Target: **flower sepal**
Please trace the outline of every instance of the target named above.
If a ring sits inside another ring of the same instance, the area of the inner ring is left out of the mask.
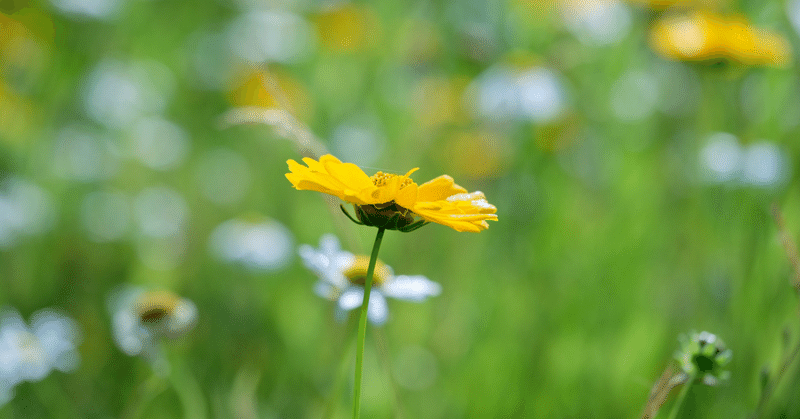
[[[354,209],[356,214],[355,218],[349,214],[343,205],[340,205],[340,209],[350,220],[359,225],[370,226],[381,228],[388,230],[395,230],[403,232],[409,232],[414,231],[430,223],[423,219],[416,220],[414,213],[407,209],[400,206],[393,202],[387,204],[369,205],[361,205],[353,204]]]

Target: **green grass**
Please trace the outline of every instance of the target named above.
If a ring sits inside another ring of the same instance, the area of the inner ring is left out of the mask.
[[[367,329],[362,410],[364,418],[614,418],[639,416],[653,384],[678,348],[678,335],[694,330],[715,332],[733,351],[730,380],[718,387],[693,386],[679,417],[745,418],[758,406],[762,368],[774,374],[781,358],[782,332],[788,330],[792,347],[800,338],[797,298],[790,284],[793,274],[769,209],[774,203],[783,212],[790,237],[800,234],[798,161],[797,70],[664,62],[646,46],[651,12],[631,5],[631,31],[618,45],[584,46],[562,27],[558,13],[537,15],[521,4],[495,2],[496,15],[458,2],[456,6],[388,1],[360,5],[378,22],[373,47],[350,53],[316,49],[302,62],[271,67],[292,77],[304,91],[311,106],[296,111],[327,147],[337,126],[350,121],[371,120],[386,141],[373,166],[401,172],[419,166],[413,178],[420,183],[453,169],[448,146],[457,132],[491,132],[503,139],[499,170],[491,177],[471,177],[463,174],[480,167],[455,168],[456,181],[469,190],[481,190],[498,209],[499,221],[480,234],[459,233],[435,224],[408,234],[387,232],[380,257],[399,274],[421,274],[443,285],[443,294],[420,304],[389,301],[391,318],[384,327]],[[192,62],[195,31],[221,31],[241,13],[232,2],[125,2],[118,20],[70,20],[45,2],[25,3],[53,21],[54,34],[43,66],[22,69],[23,79],[1,66],[0,80],[34,105],[21,130],[0,130],[0,176],[28,178],[51,193],[57,214],[52,231],[21,238],[0,253],[0,304],[17,308],[25,318],[43,307],[56,307],[74,318],[82,329],[81,366],[73,373],[54,372],[42,381],[17,385],[15,399],[0,408],[0,418],[109,418],[138,410],[147,418],[347,418],[350,414],[356,316],[341,324],[333,320],[333,304],[312,294],[313,276],[295,255],[288,267],[276,272],[257,272],[216,260],[208,251],[208,235],[224,220],[258,214],[280,221],[293,232],[296,244],[317,244],[321,234],[336,232],[348,251],[367,253],[375,230],[350,224],[314,193],[294,191],[284,176],[287,159],[299,159],[292,143],[266,125],[220,127],[220,116],[232,107],[224,91],[197,88]],[[130,158],[122,158],[114,176],[82,184],[56,176],[47,154],[62,126],[83,123],[123,145],[129,140],[124,130],[109,130],[87,117],[81,97],[88,73],[105,57],[125,63],[154,59],[171,71],[175,86],[162,115],[185,129],[192,141],[186,160],[173,171],[157,172]],[[516,55],[554,70],[567,86],[568,111],[560,120],[544,124],[527,121],[491,122],[464,111],[432,127],[423,127],[415,108],[429,104],[411,102],[417,81],[425,77],[474,78]],[[179,191],[189,207],[184,257],[177,267],[161,271],[144,265],[137,251],[135,226],[123,240],[101,244],[91,242],[81,224],[81,201],[88,192],[113,188],[134,197],[141,189],[162,184]],[[193,332],[163,346],[172,367],[167,378],[154,378],[149,363],[115,348],[105,303],[109,291],[123,283],[170,289],[195,302],[201,314]],[[735,134],[743,147],[763,139],[778,146],[791,161],[785,182],[774,188],[702,182],[697,159],[709,134],[720,131]],[[696,96],[675,112],[655,111],[643,119],[625,122],[615,117],[609,99],[616,81],[630,70],[689,72]],[[250,170],[250,187],[242,200],[227,206],[205,200],[194,177],[199,156],[222,146],[244,155]],[[762,417],[800,417],[798,365],[789,368]],[[402,53],[420,32],[404,30],[412,19],[428,21],[439,46],[430,59],[415,61]],[[472,47],[458,18],[483,20],[493,42],[480,60],[466,54]],[[785,16],[777,11],[758,21],[797,41]],[[293,9],[312,21],[318,12],[310,1]],[[554,151],[540,147],[556,132],[563,142]],[[743,1],[743,11],[758,16],[760,3]],[[665,404],[660,418],[670,410],[677,389]]]

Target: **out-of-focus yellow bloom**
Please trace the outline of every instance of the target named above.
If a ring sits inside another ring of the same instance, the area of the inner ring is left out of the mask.
[[[414,106],[414,111],[417,121],[415,125],[424,131],[436,129],[442,125],[459,123],[468,120],[463,104],[462,96],[470,80],[464,76],[458,77],[437,77],[427,77],[420,79],[412,89],[412,98],[411,102]]]
[[[752,27],[744,18],[725,16],[703,11],[698,11],[688,15],[668,16],[656,22],[650,33],[650,42],[653,49],[662,56],[670,59],[690,61],[702,61],[726,59],[748,65],[787,66],[791,56],[789,43],[781,35],[769,31]]]
[[[15,140],[18,144],[27,130],[31,126],[34,108],[30,99],[19,95],[12,91],[0,81],[0,138],[4,138],[10,141]]]
[[[373,11],[367,7],[353,4],[349,4],[337,9],[319,14],[315,20],[322,47],[326,50],[334,52],[353,52],[368,49],[375,45],[378,37],[379,29],[378,20]]]
[[[302,120],[308,120],[313,114],[313,107],[305,87],[293,77],[285,72],[275,71],[269,73],[262,71],[254,71],[237,79],[228,93],[228,98],[231,104],[236,107],[257,107],[288,110]],[[284,99],[276,96],[269,87],[269,83],[275,83],[278,94],[285,95]],[[284,109],[283,99],[291,109]]]
[[[467,131],[458,131],[451,134],[445,141],[442,147],[442,159],[447,169],[455,175],[476,179],[498,177],[509,170],[511,164],[513,149],[508,138],[499,132],[483,130],[471,130]]]
[[[0,13],[0,78],[4,74],[14,73],[20,71],[38,73],[44,69],[47,57],[54,34],[53,24],[48,16],[37,10],[29,8],[25,8],[11,15]]]
[[[378,172],[371,177],[367,175],[357,166],[351,163],[343,163],[335,157],[328,154],[316,161],[310,158],[302,159],[308,166],[304,166],[293,160],[287,161],[290,171],[286,176],[296,189],[317,191],[336,196],[343,200],[355,205],[361,221],[366,224],[368,220],[390,220],[391,227],[370,223],[379,227],[403,230],[407,227],[418,225],[415,215],[421,217],[424,222],[433,222],[451,227],[457,231],[479,232],[489,227],[486,220],[497,220],[496,207],[488,203],[482,192],[467,193],[466,189],[456,184],[450,176],[444,175],[418,186],[409,177],[417,168],[411,170],[404,175],[400,175]]]
[[[693,7],[712,8],[717,7],[720,3],[729,1],[727,0],[628,0],[629,2],[641,4],[657,10],[661,10],[674,7],[675,8],[686,8]]]

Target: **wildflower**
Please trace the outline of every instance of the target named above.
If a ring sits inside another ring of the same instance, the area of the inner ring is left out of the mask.
[[[681,349],[675,353],[675,357],[684,373],[684,374],[712,387],[730,376],[730,372],[723,369],[731,359],[732,353],[716,335],[704,331],[700,333],[692,333],[688,336],[684,335],[680,337]]]
[[[727,17],[708,12],[697,11],[691,14],[670,16],[662,19],[655,24],[650,33],[650,42],[653,49],[666,58],[689,61],[701,61],[725,59],[749,65],[787,66],[791,54],[788,42],[780,35],[772,32],[752,27],[745,19],[736,17]]]
[[[300,120],[310,120],[314,111],[308,90],[300,81],[287,72],[277,69],[270,69],[270,71],[259,71],[246,74],[235,78],[229,87],[228,99],[234,107],[256,107],[274,109],[281,109],[287,105]],[[276,97],[275,91],[283,93],[286,98]],[[274,83],[274,91],[268,87]],[[288,103],[282,103],[283,99]]]
[[[310,158],[302,159],[309,167],[301,165],[293,160],[287,161],[291,173],[285,175],[297,190],[312,190],[336,196],[354,205],[359,224],[403,231],[411,231],[428,223],[433,222],[448,226],[458,231],[478,232],[489,227],[486,220],[497,220],[496,208],[488,203],[482,191],[467,193],[466,189],[456,185],[450,176],[443,175],[419,186],[408,177],[416,168],[402,175],[379,172],[370,177],[354,164],[342,162],[332,155],[323,155],[318,162]]]
[[[190,300],[181,298],[170,291],[149,291],[136,287],[125,286],[111,294],[108,302],[112,320],[114,340],[119,348],[128,355],[132,356],[141,355],[153,364],[155,369],[162,369],[166,367],[165,361],[158,345],[160,337],[177,338],[192,329],[197,319],[197,308]]]
[[[79,361],[76,345],[79,340],[78,328],[70,318],[50,310],[42,310],[31,316],[31,327],[27,326],[18,312],[10,310],[0,314],[0,406],[12,398],[15,385],[24,381],[41,381],[53,370],[68,372],[75,369]]]
[[[239,263],[254,270],[274,271],[283,268],[290,261],[294,246],[291,232],[282,224],[277,221],[258,217],[233,219],[224,222],[214,229],[209,239],[209,250],[216,256],[225,262],[234,263]]]
[[[341,250],[338,239],[332,235],[325,235],[320,239],[319,250],[307,245],[300,246],[299,253],[306,267],[314,272],[320,278],[315,287],[315,293],[324,298],[337,302],[337,318],[344,320],[348,311],[361,307],[364,291],[364,285],[369,260],[368,256],[357,255]],[[377,260],[373,280],[374,285],[368,307],[368,319],[374,324],[384,324],[388,317],[387,297],[420,303],[429,297],[440,295],[442,286],[421,275],[410,276],[402,275],[395,276],[391,267]]]
[[[348,53],[367,50],[375,45],[375,41],[379,36],[379,23],[374,11],[367,7],[360,7],[353,4],[348,4],[339,8],[324,11],[317,16],[315,21],[318,32],[325,35],[320,38],[323,49],[331,52]]]

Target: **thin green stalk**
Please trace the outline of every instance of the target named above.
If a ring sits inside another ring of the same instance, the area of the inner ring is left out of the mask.
[[[668,419],[676,419],[679,411],[688,393],[690,388],[695,380],[695,374],[690,374],[687,379],[682,388],[677,400],[673,406]]]
[[[367,276],[365,281],[363,301],[362,302],[357,341],[357,348],[354,387],[354,405],[353,418],[358,419],[360,412],[360,404],[363,358],[365,339],[368,307],[373,278],[374,271],[381,242],[385,231],[383,228],[379,228],[373,247],[368,267]]]

